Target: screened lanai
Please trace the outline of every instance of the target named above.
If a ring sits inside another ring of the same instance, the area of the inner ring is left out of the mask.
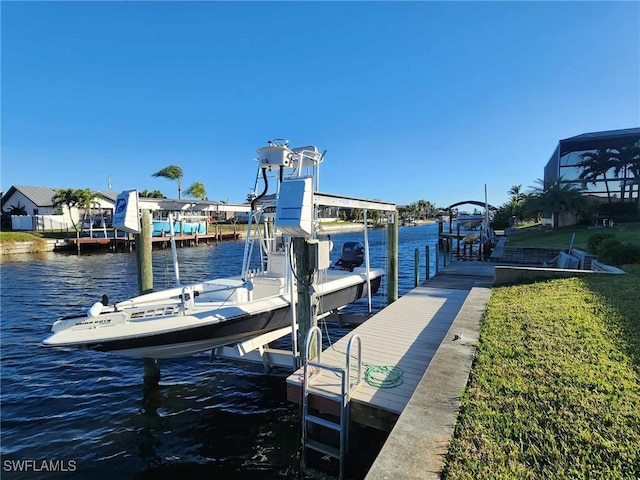
[[[640,127],[617,130],[587,133],[561,140],[544,169],[544,183],[549,186],[561,177],[563,183],[575,183],[584,189],[587,194],[599,197],[608,202],[637,201],[640,196]]]

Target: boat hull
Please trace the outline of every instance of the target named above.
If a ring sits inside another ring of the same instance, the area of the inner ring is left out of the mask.
[[[190,355],[237,342],[265,333],[291,325],[290,302],[283,296],[276,296],[265,302],[266,307],[260,311],[247,311],[237,308],[233,317],[221,319],[217,316],[208,321],[188,316],[184,317],[185,328],[174,328],[161,332],[111,338],[97,338],[90,340],[65,342],[57,339],[55,335],[46,340],[43,345],[72,348],[81,348],[113,353],[136,358],[175,358]],[[362,280],[360,282],[319,295],[322,312],[329,312],[367,296],[367,282]],[[370,280],[372,294],[376,293],[380,285],[382,276],[378,275]]]

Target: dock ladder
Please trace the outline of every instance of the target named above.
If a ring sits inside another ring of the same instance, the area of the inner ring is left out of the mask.
[[[337,459],[339,463],[339,479],[344,478],[345,461],[348,448],[349,430],[349,403],[352,393],[359,386],[362,372],[361,349],[361,341],[358,335],[352,335],[348,342],[346,354],[346,368],[322,363],[322,354],[321,331],[318,326],[313,326],[308,332],[305,343],[305,359],[303,372],[302,405],[302,469],[307,470],[307,463],[306,452],[311,449]],[[330,402],[336,402],[339,406],[337,410],[339,420],[336,422],[311,413],[310,401],[312,397]],[[340,389],[338,393],[311,386],[312,381],[317,378],[323,369],[339,376],[340,382]],[[339,448],[334,447],[319,440],[310,438],[310,430],[314,424],[324,427],[339,434]],[[353,344],[357,341],[357,378],[352,385],[351,379],[351,352]],[[314,340],[318,354],[315,360],[310,359],[310,350]],[[315,373],[311,373],[312,369],[316,369]]]

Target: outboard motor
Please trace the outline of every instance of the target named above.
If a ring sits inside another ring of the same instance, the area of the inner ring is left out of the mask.
[[[364,247],[362,243],[358,242],[345,242],[342,247],[340,259],[336,262],[336,266],[341,267],[346,270],[353,271],[354,268],[362,265],[364,261]]]

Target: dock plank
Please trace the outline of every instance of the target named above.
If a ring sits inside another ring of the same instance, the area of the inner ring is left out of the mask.
[[[468,290],[425,287],[420,285],[356,328],[322,352],[322,362],[334,366],[346,366],[345,354],[348,341],[356,333],[362,341],[362,357],[363,367],[361,375],[361,383],[352,395],[351,401],[396,414],[400,414],[410,399],[435,353],[468,295]],[[380,388],[367,384],[364,378],[368,367],[376,366],[397,367],[402,370],[402,383],[392,388]],[[339,394],[340,389],[339,376],[326,371],[320,371],[311,381],[311,387]],[[287,384],[297,390],[301,387],[303,374],[301,369],[287,378]],[[299,401],[299,395],[290,395],[290,401]],[[356,369],[352,366],[352,374],[356,374]]]

